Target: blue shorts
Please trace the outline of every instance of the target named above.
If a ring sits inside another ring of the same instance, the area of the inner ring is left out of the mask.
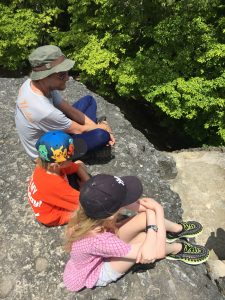
[[[110,262],[104,262],[101,269],[98,281],[97,280],[96,286],[105,286],[110,283],[117,280],[119,278],[123,275],[124,275],[124,273],[120,273],[111,268]]]

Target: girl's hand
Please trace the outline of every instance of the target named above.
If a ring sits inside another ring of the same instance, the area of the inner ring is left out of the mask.
[[[149,242],[145,241],[140,248],[137,255],[136,262],[137,263],[147,264],[150,263],[154,263],[157,257],[156,252],[156,246],[154,245],[153,244],[150,248]]]
[[[155,211],[163,209],[161,205],[155,200],[151,198],[143,198],[139,199],[139,201],[140,205],[139,212],[146,211],[146,209],[154,210]]]
[[[147,207],[149,206],[145,205],[146,204],[142,201],[140,201],[143,199],[141,199],[139,200],[138,200],[135,202],[131,204],[126,206],[127,209],[132,211],[140,213],[142,212],[146,212],[147,209],[152,209]]]
[[[151,198],[141,198],[135,202],[125,207],[128,209],[137,212],[146,212],[147,209],[153,210],[155,211],[161,209],[163,209],[161,205],[158,202]]]
[[[139,200],[137,200],[137,201],[131,204],[126,206],[126,209],[136,212],[141,212],[145,211],[144,206],[142,211],[141,209],[140,211],[140,205],[141,207]]]

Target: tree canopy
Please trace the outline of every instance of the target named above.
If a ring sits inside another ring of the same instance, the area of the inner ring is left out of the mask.
[[[218,145],[225,144],[225,45],[225,3],[221,0],[144,0],[140,1],[132,0],[123,1],[111,0],[90,0],[44,1],[5,0],[0,2],[0,65],[8,69],[19,69],[27,64],[27,56],[33,48],[49,43],[59,45],[66,54],[75,61],[75,69],[80,75],[82,81],[92,83],[100,94],[108,95],[113,88],[119,96],[135,99],[144,99],[152,104],[165,120],[180,120],[181,128],[199,144]]]

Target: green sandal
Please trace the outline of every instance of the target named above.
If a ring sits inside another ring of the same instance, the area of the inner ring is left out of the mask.
[[[209,257],[209,251],[206,247],[199,245],[194,245],[184,240],[180,240],[179,243],[182,243],[182,247],[181,251],[176,254],[170,254],[166,256],[166,259],[170,260],[174,260],[181,261],[187,264],[192,265],[196,265],[206,262]]]
[[[180,233],[168,232],[166,234],[166,238],[168,243],[171,243],[180,238],[192,238],[198,235],[202,232],[203,228],[201,224],[195,221],[186,221],[188,222],[183,222],[177,223],[183,226],[181,227],[183,228]]]

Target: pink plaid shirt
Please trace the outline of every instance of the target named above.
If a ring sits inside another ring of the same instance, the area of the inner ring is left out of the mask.
[[[123,257],[131,250],[131,246],[120,240],[115,234],[108,232],[96,235],[84,238],[73,243],[69,261],[67,263],[64,271],[63,278],[65,286],[71,291],[78,291],[85,287],[90,288],[94,287],[99,278],[100,271],[103,264],[108,258],[113,257]]]

